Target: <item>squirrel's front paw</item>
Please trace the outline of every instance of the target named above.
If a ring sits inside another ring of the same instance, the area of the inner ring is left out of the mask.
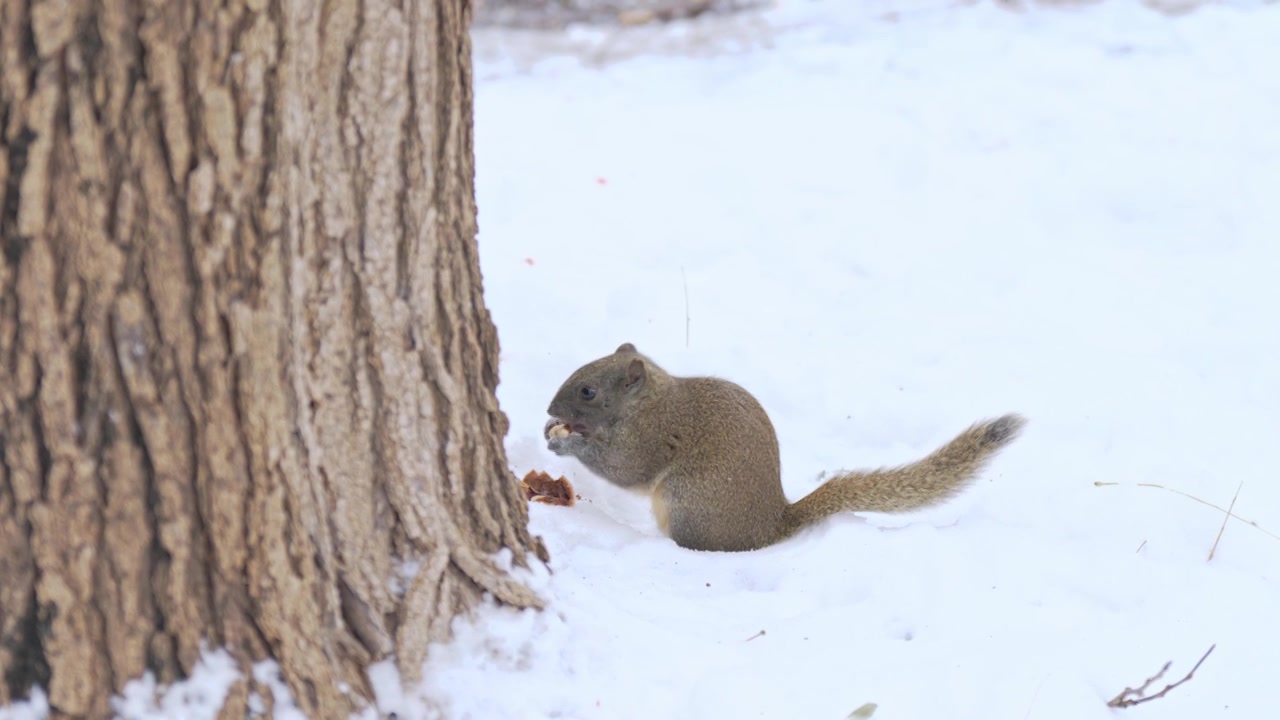
[[[544,437],[548,439],[568,437],[571,433],[571,429],[568,424],[556,418],[550,418],[544,426]]]
[[[544,428],[544,436],[547,440],[547,448],[556,454],[563,456],[576,454],[576,450],[583,440],[583,436],[577,433],[573,433],[568,425],[554,418],[547,422]]]
[[[547,444],[548,449],[557,455],[562,456],[575,456],[581,441],[581,436],[570,435],[561,437],[552,437],[548,439]]]

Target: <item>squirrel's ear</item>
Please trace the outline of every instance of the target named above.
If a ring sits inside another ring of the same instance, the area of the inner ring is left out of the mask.
[[[627,342],[622,344],[616,349],[615,354],[622,353],[632,353],[636,352],[636,347],[631,343]]]
[[[646,369],[643,361],[639,358],[634,358],[629,363],[626,370],[625,387],[628,389],[635,389],[643,385],[646,375]]]

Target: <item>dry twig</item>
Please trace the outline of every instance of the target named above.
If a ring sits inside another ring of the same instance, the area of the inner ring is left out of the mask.
[[[1125,708],[1163,697],[1171,690],[1190,680],[1201,665],[1216,647],[1216,642],[1206,652],[1187,674],[1186,676],[1176,682],[1167,685],[1160,691],[1154,695],[1146,696],[1146,691],[1149,686],[1163,677],[1166,671],[1170,668],[1172,661],[1166,662],[1159,672],[1145,681],[1139,688],[1127,688],[1106,704],[1110,707],[1117,708]]]
[[[1209,554],[1207,561],[1211,561],[1213,558],[1228,521],[1232,515],[1232,511],[1241,488],[1244,481],[1241,481],[1233,498],[1225,513],[1222,525]]]
[[[1217,505],[1185,492],[1170,488],[1154,483],[1135,483],[1136,486],[1160,489],[1185,497],[1211,508],[1227,514],[1228,516],[1251,526],[1276,540],[1280,540],[1280,536],[1261,527],[1257,522],[1246,519]],[[1094,481],[1095,487],[1123,486],[1125,483]]]
[[[687,280],[684,268],[681,267],[682,280],[684,292],[686,323],[686,347],[689,347],[689,339],[691,319],[689,309],[689,298]]]

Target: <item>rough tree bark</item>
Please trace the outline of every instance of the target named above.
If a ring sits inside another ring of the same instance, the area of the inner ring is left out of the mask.
[[[508,547],[519,564],[546,551],[526,530],[526,509],[502,449],[508,422],[496,403],[498,341],[483,300],[476,243],[468,0],[318,2],[302,0],[5,0],[0,7],[0,583],[0,706],[43,686],[56,715],[103,718],[123,684],[151,669],[163,683],[189,674],[205,645],[226,647],[243,664],[275,658],[300,708],[311,717],[344,717],[370,695],[364,667],[393,653],[405,677],[416,679],[428,642],[447,638],[449,621],[487,592],[514,606],[537,606],[540,599],[494,564],[490,554]],[[223,717],[243,717],[253,683],[248,677],[232,690]]]

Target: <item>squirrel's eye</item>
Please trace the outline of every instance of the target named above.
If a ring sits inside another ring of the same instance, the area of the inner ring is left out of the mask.
[[[588,386],[584,386],[580,392],[582,398],[589,401],[595,398],[597,393],[595,388]]]

